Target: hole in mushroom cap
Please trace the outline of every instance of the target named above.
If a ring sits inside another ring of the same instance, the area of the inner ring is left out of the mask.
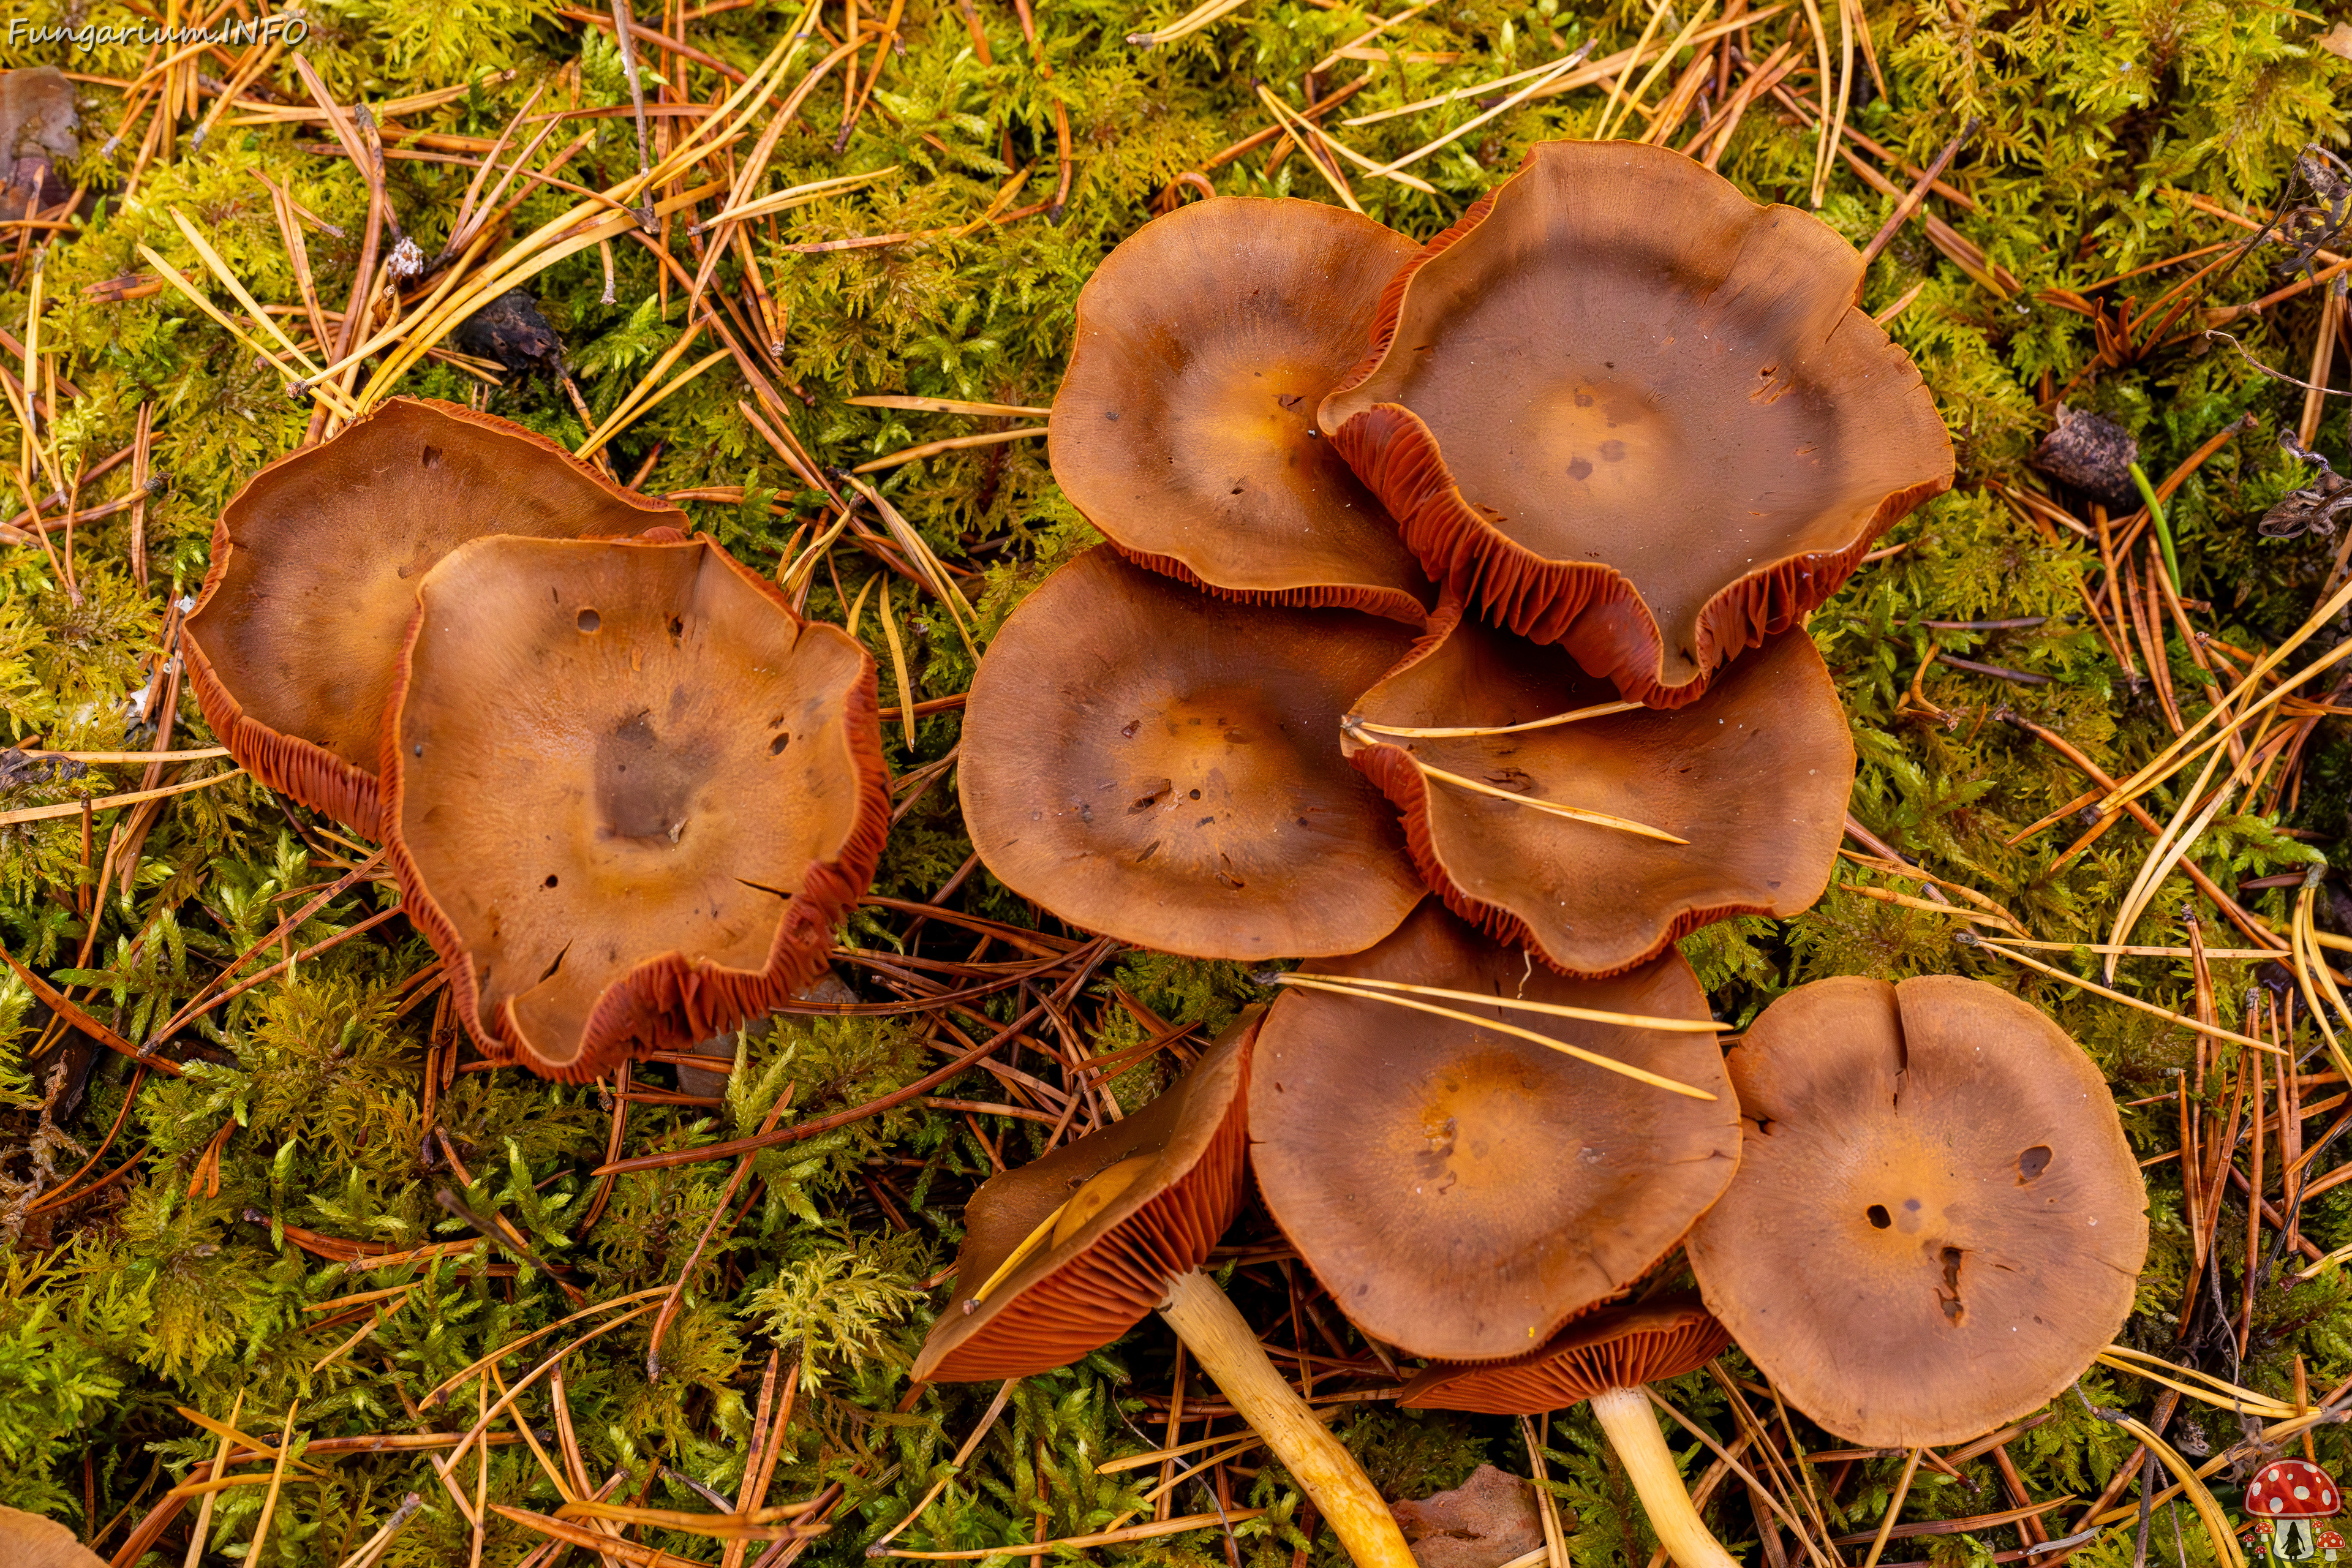
[[[2047,1169],[2053,1158],[2053,1151],[2048,1145],[2036,1145],[2028,1148],[2020,1154],[2018,1161],[2021,1184],[2034,1180]]]
[[[772,756],[782,754],[792,738],[787,731],[774,737],[770,743],[769,752]]]
[[[552,889],[559,885],[559,878],[557,874],[551,873],[544,879],[543,888]]]
[[[1865,1210],[1865,1216],[1874,1228],[1885,1229],[1891,1227],[1892,1218],[1885,1205],[1874,1204]]]
[[[600,630],[602,622],[599,613],[593,608],[584,608],[577,615],[577,625],[582,633],[594,633]]]

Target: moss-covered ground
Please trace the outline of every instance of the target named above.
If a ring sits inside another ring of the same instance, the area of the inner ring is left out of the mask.
[[[11,763],[0,788],[0,943],[44,987],[60,987],[79,1022],[14,974],[0,987],[0,1503],[52,1514],[112,1555],[218,1447],[217,1423],[300,1447],[273,1493],[268,1459],[233,1465],[192,1562],[344,1563],[412,1492],[394,1564],[521,1562],[544,1538],[502,1514],[478,1534],[459,1509],[478,1495],[540,1515],[572,1451],[623,1504],[709,1512],[742,1486],[770,1371],[797,1385],[772,1460],[771,1502],[823,1496],[830,1533],[792,1551],[845,1564],[944,1484],[893,1545],[971,1552],[1150,1520],[1160,1467],[1096,1473],[1169,1441],[1174,1346],[1151,1323],[1066,1371],[1022,1382],[967,1463],[948,1471],[994,1387],[938,1387],[908,1402],[906,1368],[940,1299],[964,1194],[1000,1162],[1019,1163],[1052,1129],[916,1103],[766,1152],[693,1264],[654,1380],[649,1318],[583,1343],[445,1488],[426,1455],[349,1440],[461,1429],[547,1351],[610,1317],[559,1328],[429,1402],[457,1374],[581,1305],[660,1289],[689,1267],[730,1159],[597,1179],[614,1144],[629,1155],[694,1149],[753,1129],[788,1090],[793,1120],[862,1105],[1026,1005],[1017,990],[945,1006],[789,1024],[750,1041],[722,1100],[681,1097],[672,1068],[554,1087],[516,1070],[477,1071],[369,850],[236,776],[155,803],[25,819],[26,809],[140,788],[143,765],[67,777]],[[1820,215],[1859,246],[1969,121],[1979,122],[1924,209],[1887,244],[1862,300],[1918,359],[1960,455],[1951,493],[1908,519],[1813,621],[1862,754],[1858,821],[2059,944],[2106,942],[2152,845],[2128,818],[2061,864],[2080,814],[2014,837],[2090,786],[2018,719],[2122,777],[2306,619],[2328,587],[2344,535],[2266,539],[2257,520],[2314,474],[2282,447],[2323,327],[2324,285],[2274,242],[2171,292],[2249,234],[2230,216],[2315,199],[2294,164],[2305,146],[2340,147],[2352,63],[2324,46],[2339,16],[2269,0],[1893,0],[1846,65],[1838,5],[1745,7],[1748,22],[1635,74],[1614,133],[1640,135],[1702,60],[1665,140],[1681,146],[1787,44],[1779,91],[1758,92],[1724,137],[1719,167],[1744,190],[1811,207],[1823,61],[1851,89]],[[877,392],[1039,408],[1053,399],[1077,289],[1192,171],[1221,193],[1338,198],[1298,153],[1276,142],[1214,162],[1269,121],[1256,83],[1293,106],[1364,82],[1325,122],[1360,151],[1392,159],[1485,111],[1496,92],[1349,128],[1337,121],[1547,63],[1596,38],[1601,55],[1723,19],[1713,7],[1443,0],[1327,60],[1385,16],[1350,0],[1251,0],[1156,49],[1128,36],[1177,18],[1130,0],[824,0],[788,89],[856,27],[776,142],[757,192],[848,174],[888,172],[748,226],[712,281],[765,389],[725,357],[625,428],[609,458],[622,478],[686,503],[742,560],[774,572],[796,531],[827,512],[743,412],[746,402],[829,468],[1024,421],[851,405]],[[198,310],[145,254],[154,251],[253,331],[173,218],[206,236],[226,268],[306,340],[310,323],[274,188],[290,197],[327,312],[349,300],[367,238],[366,172],[341,151],[289,54],[0,38],[0,63],[78,72],[80,155],[62,168],[97,198],[63,227],[0,226],[1,504],[72,529],[0,549],[0,742],[51,750],[204,748],[211,738],[160,649],[174,604],[201,582],[214,517],[256,468],[301,443],[313,421],[253,346]],[[1742,920],[1685,944],[1736,1020],[1814,976],[1977,973],[2052,1011],[2104,1069],[2147,1163],[2154,1243],[2127,1339],[2289,1403],[2352,1380],[2352,1284],[2314,1258],[2352,1242],[2352,1142],[2326,1146],[2306,1168],[2293,1243],[2222,1179],[2201,1279],[2179,1101],[2218,1129],[2243,1088],[2239,1058],[2179,1026],[1955,942],[1963,923],[1911,879],[1843,864],[1824,900],[1791,921]],[[386,228],[438,258],[501,130],[558,175],[483,194],[490,256],[637,168],[609,11],[550,0],[312,0],[299,52],[335,102],[381,124]],[[2042,1517],[2051,1538],[2080,1530],[2135,1438],[2098,1411],[2166,1422],[2226,1507],[2263,1422],[2104,1367],[2003,1449],[1917,1468],[1904,1520],[1964,1520],[2072,1495]],[[1055,561],[1092,539],[1056,490],[1040,441],[956,449],[876,472],[881,494],[960,575],[983,637]],[[2189,856],[2253,919],[2284,933],[2313,870],[2322,932],[2339,924],[2352,749],[2336,717],[2299,715],[2293,751],[2204,826]],[[585,412],[602,419],[689,329],[688,282],[704,264],[683,213],[531,279]],[[2089,500],[2026,465],[2061,400],[2118,422],[2155,479],[2245,417],[2172,499],[2186,637],[2132,546],[2169,683],[2153,681],[2140,632],[2095,624],[2116,601]],[[886,732],[902,814],[875,888],[1030,931],[1034,910],[970,867],[950,776],[960,717],[950,703]],[[640,10],[655,149],[669,148],[801,16],[771,1]],[[1359,177],[1367,209],[1416,237],[1455,218],[1542,139],[1601,128],[1599,85],[1509,108],[1413,165],[1430,194]],[[1328,1532],[1308,1539],[1291,1487],[1246,1453],[1181,1483],[1172,1512],[1242,1516],[1215,1528],[1094,1548],[1106,1561],[1336,1560]],[[1089,976],[1066,1017],[1076,1048],[1097,1055],[1146,1039],[1154,1021],[1214,1027],[1257,994],[1238,968],[1129,952]],[[1377,1400],[1337,1427],[1392,1498],[1456,1484],[1482,1460],[1526,1473],[1515,1426],[1396,1411]],[[1323,1377],[1376,1388],[1390,1380],[1252,1216],[1229,1258],[1235,1297]],[[1549,1427],[1547,1479],[1584,1568],[1653,1562],[1621,1471],[1581,1415]],[[976,935],[881,903],[861,910],[835,966],[868,1002],[936,992]],[[887,709],[965,689],[972,663],[937,602],[904,591],[856,630],[876,652]],[[2212,963],[2214,1006],[2231,1027],[2288,1007],[2305,1149],[2338,1123],[2343,1087],[2278,964]],[[430,359],[395,390],[475,402],[575,447],[584,412],[556,380]],[[1906,1466],[1899,1454],[1814,1464],[1801,1490],[1865,1551]],[[2131,940],[2183,944],[2193,918],[2209,944],[2250,941],[2176,869],[2147,900]],[[2010,1524],[1895,1539],[1881,1561],[1980,1562],[2021,1547]],[[1836,1550],[1765,1542],[1744,1484],[1712,1494],[1710,1518],[1750,1562]],[[808,599],[839,620],[879,568],[872,551],[835,548]],[[2117,990],[2174,1010],[2194,1005],[2179,956],[2130,956]],[[2145,1552],[2212,1561],[2194,1512],[2156,1508]],[[31,0],[33,25],[134,24],[145,6]],[[1726,1385],[1705,1373],[1661,1391],[1731,1441]],[[185,1021],[182,1008],[292,949],[320,949]],[[2239,1120],[2238,1165],[2283,1197],[2277,1126],[2266,1165]],[[2128,1517],[2074,1555],[2113,1568],[2136,1554]],[[193,1504],[157,1536],[149,1564],[185,1558]],[[1164,1052],[1112,1081],[1129,1106],[1168,1070]],[[2341,394],[2317,419],[2317,450],[2341,463]],[[696,1562],[722,1545],[674,1531],[640,1537]],[[1008,1091],[979,1071],[939,1092],[1000,1105]],[[179,1066],[178,1077],[100,1047],[107,1030]],[[2352,1439],[2333,1424],[2315,1449],[2352,1479]],[[2194,771],[2147,797],[2159,825],[2181,805]],[[225,759],[159,769],[183,784],[226,773]],[[28,346],[41,414],[20,427]],[[810,249],[818,241],[909,233],[892,244]]]

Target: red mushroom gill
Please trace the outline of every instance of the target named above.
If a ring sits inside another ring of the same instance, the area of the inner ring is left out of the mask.
[[[1320,407],[1321,427],[1394,517],[1423,565],[1491,619],[1537,641],[1557,641],[1633,700],[1667,708],[1694,700],[1720,664],[1817,606],[1843,582],[1879,532],[1952,481],[1951,443],[1911,360],[1854,305],[1860,258],[1826,223],[1786,206],[1761,206],[1687,157],[1641,143],[1553,142],[1537,144],[1522,168],[1431,244],[1388,289],[1371,353]]]

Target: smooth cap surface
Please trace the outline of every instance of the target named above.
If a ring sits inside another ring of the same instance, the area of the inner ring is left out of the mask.
[[[840,627],[799,620],[769,585],[706,540],[558,542],[509,536],[479,540],[455,550],[425,578],[414,630],[399,661],[382,762],[388,840],[411,917],[447,962],[460,1016],[485,1048],[569,1081],[595,1077],[631,1053],[690,1045],[772,1006],[815,977],[830,947],[832,925],[869,883],[887,824],[873,660]]]
[[[2082,1050],[2041,1012],[2007,992],[1975,980],[1929,975],[1900,983],[1843,976],[1798,988],[1769,1006],[1727,1058],[1748,1128],[1738,1177],[1687,1238],[1686,1252],[1708,1306],[1789,1401],[1832,1432],[1862,1445],[1904,1447],[1963,1441],[2032,1411],[2067,1387],[2122,1327],[2148,1246],[2145,1187],[2103,1076]]]
[[[1570,1042],[1716,1095],[1712,1102],[1685,1098],[1489,1028],[1377,1001],[1291,988],[1270,1009],[1255,1050],[1248,1097],[1252,1156],[1268,1209],[1339,1307],[1365,1331],[1416,1355],[1468,1363],[1524,1356],[1570,1318],[1623,1292],[1667,1252],[1729,1182],[1739,1155],[1738,1116],[1713,1037],[1584,1022],[1437,997],[1412,997]],[[1640,1016],[1706,1020],[1709,1010],[1690,967],[1677,952],[1612,980],[1574,981],[1551,973],[1461,922],[1431,901],[1379,947],[1351,959],[1306,965],[1302,973],[1360,976]]]
[[[51,1519],[0,1505],[0,1560],[13,1568],[105,1568],[105,1562],[83,1546],[69,1528]]]
[[[1213,598],[1098,548],[1069,561],[1020,605],[992,643],[973,681],[966,710],[959,777],[967,826],[984,863],[1008,887],[1070,922],[1129,942],[1190,956],[1248,960],[1357,952],[1389,933],[1423,894],[1393,808],[1340,754],[1339,720],[1354,699],[1407,651],[1413,636],[1404,625],[1350,610],[1277,607]]]
[[[1200,1264],[1234,1217],[1244,1194],[1246,1145],[1239,1094],[1259,1016],[1245,1015],[1179,1080],[1141,1110],[983,1184],[968,1203],[952,1296],[919,1354],[911,1374],[916,1381],[966,1381],[1025,1375],[1064,1366],[1122,1334],[1165,1299],[1168,1281]],[[1004,1268],[1029,1239],[1093,1179],[1132,1161],[1133,1178],[1083,1224]]]
[[[1686,156],[1638,143],[1554,142],[1537,144],[1523,168],[1434,240],[1388,293],[1370,357],[1319,409],[1320,425],[1398,521],[1423,563],[1491,619],[1540,641],[1560,641],[1636,700],[1670,707],[1693,698],[1718,664],[1827,599],[1879,531],[1952,481],[1953,454],[1940,417],[1910,358],[1853,305],[1860,258],[1825,222],[1787,206],[1763,206]]]
[[[1384,285],[1420,248],[1412,241],[1354,212],[1305,200],[1213,197],[1154,219],[1111,252],[1080,291],[1072,358],[1054,404],[1048,447],[1055,476],[1071,500],[1130,558],[1214,590],[1299,604],[1343,605],[1412,621],[1423,615],[1431,591],[1389,516],[1316,428],[1317,405],[1362,354]]]
[[[386,698],[424,574],[457,543],[493,533],[557,539],[625,534],[688,522],[677,509],[627,491],[544,438],[501,419],[440,402],[396,397],[327,442],[286,456],[257,473],[225,509],[215,526],[209,572],[181,638],[193,686],[208,723],[235,757],[265,784],[372,836],[378,834],[376,767]]]
[[[1410,1379],[1400,1394],[1399,1404],[1410,1408],[1444,1408],[1493,1414],[1537,1414],[1567,1408],[1610,1389],[1632,1387],[1680,1375],[1701,1366],[1730,1343],[1727,1332],[1694,1295],[1675,1294],[1643,1302],[1608,1307],[1575,1321],[1539,1351],[1517,1360],[1482,1366],[1432,1365]]]
[[[1451,910],[1566,973],[1606,975],[1647,961],[1690,930],[1736,913],[1796,914],[1812,905],[1828,883],[1853,775],[1854,752],[1832,682],[1811,639],[1801,630],[1783,634],[1724,672],[1699,700],[1673,711],[1642,710],[1505,735],[1393,738],[1361,730],[1347,744],[1352,760],[1402,810],[1414,863]],[[1509,727],[1608,702],[1617,694],[1555,646],[1533,644],[1462,616],[1450,598],[1433,637],[1356,705],[1363,721],[1408,729]],[[1688,841],[1681,845],[1542,812],[1465,787],[1463,777],[1530,799],[1627,817]]]

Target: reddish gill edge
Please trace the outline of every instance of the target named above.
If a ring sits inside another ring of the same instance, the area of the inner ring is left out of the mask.
[[[1730,1343],[1729,1332],[1710,1314],[1703,1312],[1663,1329],[1645,1329],[1561,1352],[1546,1350],[1518,1361],[1472,1368],[1433,1367],[1412,1379],[1399,1399],[1405,1407],[1455,1409],[1487,1414],[1538,1414],[1569,1407],[1611,1388],[1633,1386],[1682,1374],[1703,1365]]]
[[[1417,626],[1426,624],[1432,613],[1428,606],[1405,594],[1366,585],[1316,585],[1279,590],[1234,589],[1208,584],[1176,557],[1134,549],[1105,534],[1105,542],[1125,560],[1142,568],[1173,579],[1213,597],[1244,604],[1289,607],[1352,609]]]
[[[1698,616],[1694,679],[1672,687],[1660,679],[1664,646],[1656,623],[1629,579],[1607,565],[1553,562],[1530,552],[1496,530],[1463,498],[1425,422],[1402,405],[1382,403],[1350,418],[1333,437],[1336,449],[1396,517],[1408,547],[1443,584],[1477,605],[1485,618],[1530,640],[1561,644],[1588,672],[1612,679],[1625,698],[1654,708],[1679,709],[1704,694],[1715,671],[1741,651],[1794,626],[1842,586],[1879,536],[1917,504],[1950,488],[1949,473],[1886,495],[1848,546],[1837,552],[1800,554],[1736,579],[1711,596]]]
[[[424,617],[421,597],[404,638],[385,706],[379,776],[383,838],[410,921],[444,960],[458,1017],[486,1056],[520,1063],[555,1081],[583,1083],[606,1074],[638,1050],[681,1049],[770,1009],[809,984],[824,965],[833,928],[869,887],[887,838],[889,814],[888,773],[881,750],[877,666],[860,648],[865,670],[847,693],[845,732],[857,780],[857,806],[848,836],[835,859],[812,863],[781,916],[766,964],[758,972],[734,970],[673,952],[641,963],[607,986],[590,1013],[578,1056],[552,1063],[537,1052],[515,1025],[510,1002],[485,1021],[474,966],[457,932],[424,882],[400,830],[403,791],[398,728]],[[812,624],[793,613],[782,590],[736,560],[705,533],[691,539],[613,540],[648,548],[704,547],[803,627]]]
[[[179,637],[180,653],[201,713],[221,745],[261,784],[339,821],[364,838],[382,839],[377,777],[310,741],[276,731],[247,715],[239,701],[220,679],[184,625]],[[206,574],[207,594],[215,574],[223,568],[230,547],[215,527],[213,566]]]
[[[1384,287],[1376,310],[1370,348],[1325,395],[1325,402],[1355,389],[1372,374],[1386,356],[1399,329],[1405,292],[1419,270],[1473,232],[1490,213],[1501,188],[1500,184],[1474,201],[1458,221],[1425,243],[1421,251],[1407,261]],[[1338,434],[1321,420],[1319,405],[1317,422],[1328,437]]]
[[[1090,1247],[1002,1308],[994,1321],[943,1357],[926,1380],[935,1384],[1025,1375],[1063,1366],[1118,1336],[1166,1300],[1169,1280],[1200,1266],[1238,1212],[1246,1188],[1246,1092],[1239,1085],[1224,1118],[1192,1169]]]
[[[1449,877],[1435,849],[1431,830],[1427,781],[1412,757],[1401,747],[1382,743],[1367,745],[1351,754],[1351,763],[1385,795],[1402,814],[1409,853],[1423,880],[1452,912],[1499,942],[1523,948],[1553,972],[1573,978],[1605,979],[1631,973],[1659,957],[1675,942],[1706,924],[1736,915],[1770,913],[1769,906],[1737,902],[1685,910],[1663,922],[1654,942],[1629,962],[1596,969],[1573,967],[1547,952],[1537,941],[1527,923],[1503,907],[1474,898]]]

